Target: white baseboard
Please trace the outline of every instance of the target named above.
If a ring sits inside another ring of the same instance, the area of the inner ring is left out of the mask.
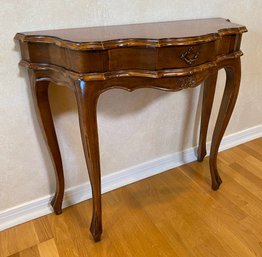
[[[146,162],[140,164],[102,177],[102,192],[104,193],[121,187],[140,180],[179,166],[196,160],[195,153],[196,148],[193,147],[184,151],[168,155]],[[46,196],[0,212],[0,231],[53,212],[49,205],[51,199],[51,195]],[[220,151],[230,148],[257,138],[262,137],[262,124],[224,137],[221,144]],[[64,197],[63,208],[83,201],[91,198],[91,190],[90,183],[86,183],[67,189]],[[210,143],[207,144],[207,149],[210,149]]]

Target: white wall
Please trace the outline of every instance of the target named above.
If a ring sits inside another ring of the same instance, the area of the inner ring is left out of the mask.
[[[232,119],[225,134],[229,134],[247,129],[261,124],[262,110],[262,84],[262,20],[261,16],[262,0],[192,0],[188,1],[168,0],[121,0],[79,0],[75,1],[63,0],[2,0],[0,11],[0,151],[0,211],[25,203],[54,192],[53,174],[51,165],[36,122],[34,114],[31,110],[30,96],[24,75],[19,69],[18,64],[20,58],[18,49],[13,40],[15,33],[24,31],[91,26],[114,24],[124,24],[210,17],[221,17],[228,18],[233,22],[242,24],[247,26],[249,32],[243,35],[242,49],[245,54],[242,60],[243,73],[240,94]],[[199,88],[176,93],[167,93],[150,89],[143,89],[130,93],[119,90],[114,90],[104,93],[99,100],[98,109],[102,174],[113,173],[128,167],[194,146],[197,142],[198,123],[194,121],[199,119]],[[62,87],[53,87],[51,91],[51,98],[63,156],[67,188],[83,183],[88,180],[81,144],[75,103],[72,92]],[[224,73],[220,72],[218,87],[214,110],[214,114],[216,113],[224,81]],[[213,118],[211,124],[215,124]]]

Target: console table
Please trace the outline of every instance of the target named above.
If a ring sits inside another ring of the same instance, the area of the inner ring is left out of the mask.
[[[213,190],[217,190],[222,182],[217,169],[217,156],[219,146],[233,110],[238,95],[241,71],[240,58],[242,54],[240,47],[242,33],[248,31],[245,27],[221,18],[206,19],[103,27],[68,29],[21,33],[16,34],[15,38],[20,44],[22,59],[19,63],[28,70],[35,109],[46,142],[53,162],[56,176],[56,193],[51,203],[56,214],[60,214],[64,192],[64,178],[61,157],[49,103],[48,94],[49,82],[67,86],[74,91],[77,102],[82,141],[92,189],[93,201],[93,214],[90,229],[95,241],[100,241],[102,230],[101,203],[101,181],[96,107],[99,95],[109,89],[114,88],[119,88],[131,91],[140,88],[152,88],[169,91],[175,91],[195,87],[204,82],[198,154],[198,161],[202,161],[206,154],[206,136],[215,90],[218,70],[223,68],[226,72],[226,84],[212,139],[209,163]]]

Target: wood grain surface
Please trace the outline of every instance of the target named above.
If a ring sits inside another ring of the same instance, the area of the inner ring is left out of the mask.
[[[40,31],[17,33],[15,39],[22,41],[54,43],[56,45],[78,50],[95,50],[108,49],[117,47],[144,46],[157,46],[161,47],[165,46],[191,44],[213,41],[222,36],[234,34],[241,34],[247,31],[246,27],[241,25],[232,23],[225,19],[221,18],[204,19],[188,20],[150,23],[135,24],[111,26],[80,28],[52,30]]]

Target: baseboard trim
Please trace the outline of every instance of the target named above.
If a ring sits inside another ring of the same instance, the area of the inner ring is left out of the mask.
[[[121,187],[149,177],[190,162],[196,160],[195,154],[196,148],[192,147],[192,148],[179,152],[161,157],[114,173],[106,176],[102,177],[102,192],[105,193]],[[51,195],[46,196],[0,212],[0,231],[28,221],[42,216],[51,213],[52,211],[49,204],[50,203]],[[262,137],[262,124],[224,137],[221,144],[220,151],[225,150],[238,145],[260,137]],[[68,188],[65,192],[63,207],[64,208],[91,198],[91,191],[90,182]],[[210,141],[207,145],[208,151],[210,147]]]

